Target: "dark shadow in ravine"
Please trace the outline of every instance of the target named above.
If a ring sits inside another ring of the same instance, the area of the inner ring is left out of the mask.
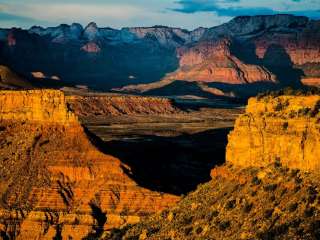
[[[131,167],[131,173],[127,172],[140,186],[145,187],[151,190],[175,194],[185,194],[195,189],[198,184],[206,182],[210,180],[210,171],[214,166],[223,164],[225,161],[225,150],[227,142],[227,135],[231,129],[228,128],[210,130],[194,134],[187,134],[175,137],[140,136],[141,138],[130,141],[121,140],[117,141],[102,142],[99,138],[86,130],[95,144],[101,150],[105,153],[110,154],[118,158],[124,163]]]

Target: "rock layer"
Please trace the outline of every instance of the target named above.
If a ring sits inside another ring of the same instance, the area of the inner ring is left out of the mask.
[[[41,239],[64,238],[81,239],[85,237],[91,239],[101,236],[104,230],[135,222],[147,215],[172,205],[178,200],[176,196],[154,192],[138,186],[130,177],[130,168],[122,164],[120,160],[99,151],[88,138],[84,130],[73,113],[68,111],[63,93],[59,91],[47,90],[35,90],[33,91],[9,91],[1,92],[0,103],[0,110],[2,118],[0,122],[0,193],[1,197],[0,212],[0,226],[1,236],[19,239]]]
[[[257,82],[276,82],[276,77],[266,69],[257,65],[247,64],[243,62],[232,54],[230,50],[231,44],[231,40],[223,39],[216,42],[202,42],[191,48],[186,49],[182,49],[179,51],[180,59],[180,70],[168,76],[169,79],[184,80],[210,82],[216,82],[232,84],[245,84]]]
[[[82,117],[99,116],[106,116],[111,115],[115,116],[120,115],[147,114],[168,114],[177,113],[181,111],[175,106],[173,101],[165,98],[148,97],[130,96],[123,95],[103,96],[71,96],[67,97],[67,101],[70,107],[77,115]]]
[[[319,122],[320,96],[281,96],[279,97],[263,97],[262,99],[250,98],[245,114],[241,115],[236,121],[234,130],[230,134],[226,154],[226,160],[233,164],[243,166],[264,166],[276,161],[290,168],[296,168],[304,170],[319,170],[320,164],[318,157],[320,153],[320,127]]]

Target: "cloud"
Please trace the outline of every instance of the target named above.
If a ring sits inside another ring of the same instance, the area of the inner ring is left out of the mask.
[[[272,3],[272,1],[257,1],[255,5],[252,4],[252,1],[232,0],[218,0],[214,1],[204,0],[180,0],[175,2],[179,7],[174,8],[170,8],[170,10],[174,11],[188,14],[192,14],[198,12],[213,12],[220,16],[229,16],[231,17],[243,15],[259,15],[282,14],[293,14],[302,15],[314,18],[318,18],[320,14],[318,9],[313,10],[311,4],[309,6],[312,9],[304,9],[305,7],[309,7],[307,3],[299,3],[303,0],[291,0],[296,3],[295,7],[302,10],[290,10],[289,6],[286,10],[280,8],[288,4],[280,0],[277,4]],[[319,10],[320,8],[320,4],[318,4]]]
[[[0,28],[15,27],[21,27],[38,24],[48,24],[48,22],[37,19],[36,19],[29,17],[20,16],[12,14],[6,13],[7,12],[2,12],[2,10],[0,7]]]
[[[132,5],[120,4],[96,4],[74,3],[41,3],[37,4],[21,4],[18,7],[17,4],[7,4],[6,11],[12,14],[19,16],[23,16],[27,17],[32,18],[32,16],[37,16],[37,18],[51,22],[60,22],[69,21],[73,18],[76,20],[83,21],[91,18],[95,18],[99,19],[105,17],[122,20],[125,19],[129,19],[132,17],[143,13],[143,9],[136,7]]]

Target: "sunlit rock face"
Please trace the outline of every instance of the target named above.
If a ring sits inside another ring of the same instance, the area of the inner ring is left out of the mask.
[[[130,168],[124,164],[120,160],[99,151],[88,138],[85,131],[78,121],[76,116],[68,109],[62,92],[53,90],[35,90],[31,91],[0,91],[0,98],[0,157],[0,228],[1,236],[18,239],[40,239],[67,238],[80,239],[86,237],[93,239],[100,237],[104,230],[130,223],[138,222],[142,218],[151,213],[156,212],[174,204],[179,198],[172,195],[154,192],[138,186],[130,177]]]
[[[173,101],[165,98],[148,97],[132,96],[67,96],[67,102],[70,108],[75,112],[77,116],[83,117],[106,116],[132,115],[137,114],[173,114],[181,112],[181,110],[175,106]]]
[[[320,96],[281,96],[279,97],[266,97],[259,99],[254,98],[250,99],[245,114],[239,117],[236,122],[234,130],[230,133],[229,138],[226,155],[227,162],[237,165],[244,166],[265,166],[273,162],[278,161],[285,166],[305,170],[319,170],[320,166],[319,155],[320,136],[319,132],[320,126],[319,124]]]
[[[315,76],[319,77],[320,49],[319,39],[320,41],[319,21],[314,21],[304,17],[297,17],[289,15],[275,15],[270,16],[238,17],[225,24],[208,29],[203,35],[198,43],[191,47],[182,48],[178,50],[178,54],[180,61],[180,67],[174,77],[193,80],[201,80],[230,83],[245,83],[257,81],[271,81],[276,77],[281,83],[282,79],[280,71],[283,71],[290,78],[294,69],[301,70],[299,76],[292,77],[307,81],[309,77],[314,79],[308,83],[315,83]],[[223,38],[230,39],[232,43],[227,46],[222,47],[218,44]],[[240,68],[234,63],[241,62]],[[244,72],[244,76],[241,80],[241,72]],[[270,71],[275,76],[270,78]],[[243,81],[247,77],[250,81]],[[223,68],[218,70],[217,67]]]
[[[232,84],[243,84],[257,82],[275,82],[276,78],[272,73],[265,68],[251,64],[246,64],[232,54],[230,49],[232,42],[226,38],[215,42],[202,42],[191,48],[184,49],[180,49],[179,53],[180,57],[180,70],[168,76],[168,78],[172,79],[196,81],[212,82],[216,82]]]

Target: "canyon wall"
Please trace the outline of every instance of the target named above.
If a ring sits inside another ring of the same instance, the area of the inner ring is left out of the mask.
[[[118,227],[128,223],[135,223],[149,214],[159,211],[174,204],[179,198],[173,195],[155,192],[141,187],[131,179],[131,172],[130,167],[122,163],[119,159],[103,153],[93,145],[94,140],[88,138],[85,131],[73,113],[68,110],[63,93],[59,91],[49,90],[35,90],[31,91],[0,91],[0,110],[1,116],[0,127],[0,233],[2,237],[20,239],[80,239],[84,238],[91,239],[102,237],[103,232],[114,227]]]
[[[63,92],[58,91],[54,90],[30,90],[28,91],[0,91],[0,114],[0,120],[5,120],[28,121],[43,123],[76,124],[77,122],[77,117],[71,112],[67,108],[65,102],[65,98]]]
[[[70,108],[75,112],[77,116],[84,117],[108,116],[109,115],[116,116],[121,115],[144,114],[168,114],[177,113],[181,111],[175,106],[173,101],[166,98],[149,97],[145,97],[124,95],[112,95],[108,96],[100,95],[102,96],[97,95],[93,96],[67,96],[67,102]]]
[[[178,51],[180,62],[180,69],[174,73],[168,75],[168,79],[173,79],[194,81],[211,82],[233,84],[242,84],[260,82],[269,82],[273,83],[276,82],[276,76],[265,68],[261,66],[245,63],[231,53],[231,47],[232,41],[226,39],[222,39],[218,41],[200,42],[195,46],[190,48],[180,49]]]
[[[279,162],[283,165],[292,168],[296,168],[304,170],[318,170],[320,166],[319,156],[320,152],[320,127],[319,120],[320,116],[319,112],[320,108],[320,96],[281,96],[277,97],[267,96],[260,99],[255,98],[251,98],[246,109],[246,113],[240,116],[236,121],[234,129],[228,136],[228,144],[226,154],[226,160],[233,164],[243,166],[264,166],[274,162]]]

